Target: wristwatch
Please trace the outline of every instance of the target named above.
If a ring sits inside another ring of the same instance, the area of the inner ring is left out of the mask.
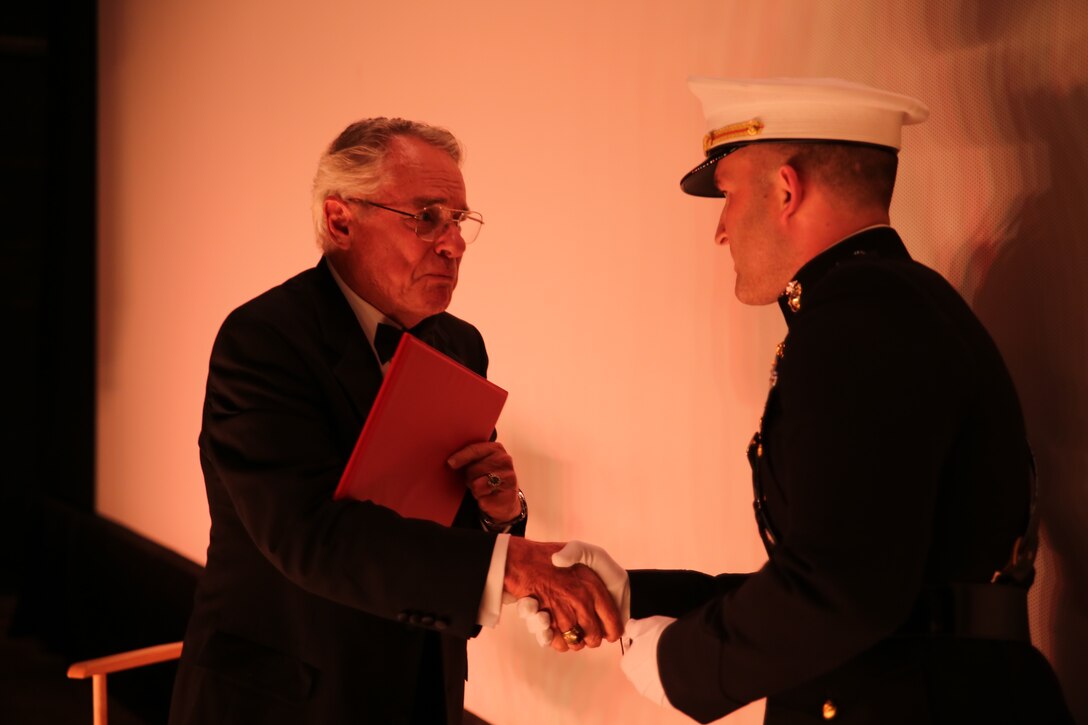
[[[495,522],[484,512],[480,510],[480,520],[487,529],[492,530],[506,529],[506,528],[524,521],[527,517],[527,504],[526,499],[522,491],[518,489],[517,494],[520,504],[521,509],[519,515],[507,521]]]

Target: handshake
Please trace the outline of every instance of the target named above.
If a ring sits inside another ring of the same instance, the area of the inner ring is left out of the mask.
[[[518,537],[510,537],[504,586],[504,599],[507,603],[516,602],[518,613],[541,646],[549,646],[561,652],[599,647],[602,641],[614,642],[622,637],[625,651],[621,666],[623,672],[641,694],[660,705],[668,705],[660,678],[656,656],[657,642],[665,628],[675,620],[671,617],[655,616],[637,620],[630,619],[630,587],[628,573],[600,547],[578,541],[561,544],[532,542]]]
[[[508,603],[516,601],[518,612],[540,644],[561,651],[599,647],[603,640],[613,642],[619,639],[629,615],[629,581],[627,573],[601,548],[575,540],[564,545],[529,541],[512,536],[509,543],[503,600]]]

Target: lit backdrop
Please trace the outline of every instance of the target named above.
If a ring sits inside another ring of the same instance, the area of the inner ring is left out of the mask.
[[[729,253],[711,243],[719,205],[680,194],[677,180],[701,155],[702,115],[684,80],[689,76],[838,76],[920,97],[932,108],[931,121],[907,130],[892,218],[915,257],[944,273],[974,302],[1002,346],[1020,386],[1049,495],[1044,556],[1032,609],[1034,635],[1068,683],[1082,673],[1088,644],[1084,485],[1088,469],[1087,307],[1079,287],[1088,269],[1083,238],[1088,9],[1076,0],[1038,2],[714,1],[553,0],[547,3],[314,0],[303,4],[260,0],[100,0],[98,510],[202,563],[209,524],[196,446],[208,354],[218,326],[229,310],[317,261],[309,213],[309,188],[318,155],[349,121],[373,115],[402,116],[446,126],[464,141],[469,202],[487,217],[481,237],[466,255],[452,312],[478,325],[489,345],[491,379],[511,392],[499,426],[531,506],[529,537],[540,540],[584,539],[605,546],[624,566],[749,571],[765,559],[752,518],[744,449],[762,408],[773,349],[785,330],[777,308],[745,308],[735,301]],[[512,610],[472,643],[466,706],[495,723],[685,723],[638,697],[620,674],[618,646],[566,656],[538,649]],[[761,702],[727,718],[738,725],[761,722]]]

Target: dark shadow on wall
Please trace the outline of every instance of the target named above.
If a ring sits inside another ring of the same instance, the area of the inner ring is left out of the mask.
[[[1050,167],[1050,186],[1043,193],[1025,198],[1007,239],[995,249],[995,255],[974,296],[974,306],[1002,350],[1019,390],[1040,473],[1040,505],[1045,551],[1038,592],[1032,592],[1048,621],[1039,644],[1052,660],[1078,722],[1088,723],[1088,695],[1083,686],[1088,670],[1088,510],[1088,300],[1084,297],[1088,276],[1088,138],[1082,122],[1088,112],[1088,87],[1080,86],[1063,95],[1042,91],[1012,101],[1031,110],[1033,125],[1045,140]]]
[[[1042,538],[1037,579],[1030,596],[1034,641],[1053,663],[1077,723],[1088,722],[1088,594],[1088,301],[1088,133],[1083,122],[1088,115],[1088,57],[1082,52],[1088,33],[1088,7],[1068,0],[1039,0],[1033,3],[929,0],[925,8],[928,39],[939,53],[943,51],[952,77],[968,80],[969,97],[957,97],[955,110],[981,135],[967,142],[1022,150],[1011,177],[1001,180],[1016,200],[990,212],[987,222],[962,246],[963,256],[952,276],[998,343],[1018,388],[1039,471]]]

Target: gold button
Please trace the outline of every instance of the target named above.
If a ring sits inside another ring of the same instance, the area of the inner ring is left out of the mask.
[[[822,710],[822,715],[825,720],[830,720],[835,718],[837,714],[837,708],[832,700],[828,699],[823,703]]]

